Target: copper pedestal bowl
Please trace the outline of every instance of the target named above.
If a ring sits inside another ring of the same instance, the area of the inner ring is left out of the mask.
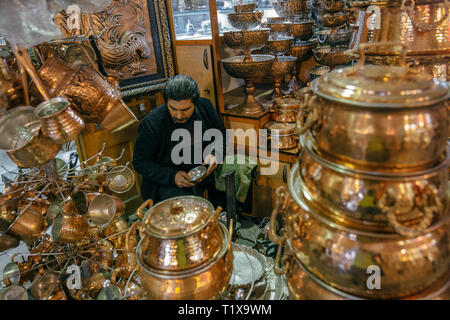
[[[263,48],[266,44],[269,38],[270,28],[263,28],[261,29],[250,30],[240,31],[242,30],[225,32],[223,35],[226,45],[232,49],[239,49],[244,50],[245,57],[244,61],[251,61],[251,51]]]
[[[326,66],[317,66],[310,70],[309,71],[309,81],[311,82],[316,79],[326,74],[330,71],[330,67]]]
[[[348,18],[348,14],[346,13],[336,13],[332,14],[326,14],[318,15],[318,19],[321,25],[325,27],[337,27],[341,26],[346,23]]]
[[[323,45],[328,45],[333,46],[341,44],[348,44],[350,40],[352,33],[352,31],[348,29],[338,29],[332,30],[331,28],[327,28],[325,29],[316,31],[314,34],[315,38],[317,38],[318,42]]]
[[[278,56],[274,61],[272,68],[272,74],[274,81],[274,91],[266,97],[271,100],[285,95],[281,92],[280,88],[282,77],[286,75],[291,74],[295,68],[295,65],[297,58],[292,56]]]
[[[301,0],[297,1],[285,1],[281,2],[279,1],[272,3],[273,7],[278,15],[290,20],[294,19],[295,16],[299,16],[300,15],[305,14],[309,11],[308,4],[308,0]]]
[[[246,4],[239,4],[234,6],[234,12],[237,13],[243,13],[252,12],[256,9],[257,5],[256,3],[250,3]]]
[[[281,23],[285,21],[285,18],[283,17],[267,17],[266,19],[267,23]]]
[[[261,22],[264,12],[262,11],[256,11],[254,12],[247,12],[235,13],[231,13],[227,15],[228,22],[230,23],[233,28],[241,30],[246,30],[255,28],[261,24]]]
[[[245,56],[241,55],[221,60],[225,70],[232,76],[236,78],[243,78],[246,82],[246,87],[245,89],[246,95],[244,103],[237,107],[237,112],[248,114],[255,114],[264,111],[264,107],[256,101],[254,94],[254,87],[253,83],[254,79],[266,76],[271,74],[271,70],[275,57],[271,55],[251,55],[253,61],[248,62],[244,60]]]
[[[271,53],[272,54],[276,56],[280,56],[286,54],[293,45],[294,43],[294,38],[289,36],[277,36],[271,35],[268,40],[266,46],[267,48]]]
[[[293,22],[292,27],[292,34],[295,39],[304,40],[308,40],[312,35],[312,28],[315,22],[314,21],[309,19]]]
[[[273,36],[286,36],[291,35],[292,31],[292,23],[290,22],[267,22],[266,24],[265,22],[265,27],[270,28],[271,32]]]
[[[333,68],[334,67],[346,64],[351,60],[345,53],[347,50],[347,46],[340,45],[335,47],[327,46],[320,46],[314,49],[313,50],[314,56],[316,60],[319,64],[328,66]]]

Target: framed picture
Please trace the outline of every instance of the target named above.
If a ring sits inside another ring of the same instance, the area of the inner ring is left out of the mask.
[[[168,78],[175,74],[173,57],[167,12],[165,0],[112,0],[110,5],[100,12],[92,13],[82,13],[75,10],[61,11],[55,15],[54,20],[63,33],[68,37],[76,35],[95,35],[97,44],[106,72],[120,79],[120,89],[124,98],[141,95],[162,88]]]

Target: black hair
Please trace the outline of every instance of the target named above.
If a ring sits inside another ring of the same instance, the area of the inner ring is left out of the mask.
[[[197,84],[194,79],[187,75],[182,74],[174,76],[168,79],[163,92],[164,99],[167,104],[168,99],[177,101],[190,99],[195,106],[198,102],[200,97],[200,92]]]

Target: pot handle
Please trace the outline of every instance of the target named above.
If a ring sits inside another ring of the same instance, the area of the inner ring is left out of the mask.
[[[389,207],[386,205],[387,199],[387,193],[385,192],[381,197],[378,202],[378,204],[382,210],[387,216],[389,222],[396,232],[401,235],[407,237],[412,237],[416,236],[422,232],[431,225],[434,215],[442,210],[442,203],[439,197],[438,190],[435,186],[427,185],[421,194],[423,197],[423,199],[415,199],[415,204],[417,205],[412,208],[418,206],[423,210],[424,214],[422,221],[414,228],[405,226],[398,222],[396,218],[396,211],[394,207]],[[434,206],[428,206],[427,203],[431,196],[435,204]]]
[[[370,43],[366,43],[360,44],[359,49],[359,60],[357,64],[353,69],[352,72],[347,73],[345,76],[355,75],[365,64],[365,49],[373,47],[388,46],[401,46],[402,48],[399,58],[401,66],[408,70],[406,71],[412,73],[417,73],[418,71],[409,67],[406,60],[407,52],[407,48],[406,44],[399,41],[395,41],[391,42],[384,42]]]
[[[139,230],[140,235],[142,238],[142,230],[139,225],[141,221],[137,221],[133,223],[129,229],[126,234],[125,243],[125,248],[126,252],[133,252],[130,250],[130,246],[131,247],[129,243],[132,232],[136,232],[136,230]]]
[[[314,105],[318,98],[318,96],[305,93],[304,98],[304,103],[302,104],[297,116],[295,134],[299,135],[303,135],[306,131],[312,127],[312,125],[318,121],[320,117],[319,112],[319,107]],[[306,110],[307,109],[309,110],[310,114],[306,116],[306,121],[303,120],[305,116]]]
[[[219,205],[214,213],[213,218],[213,220],[217,221],[219,216],[222,211],[222,207],[220,206]]]
[[[275,192],[276,196],[276,203],[271,215],[269,234],[269,239],[273,242],[281,246],[282,246],[287,238],[286,234],[282,229],[283,232],[280,237],[276,234],[276,220],[278,215],[284,210],[286,210],[289,204],[289,195],[287,189],[283,186],[279,186]]]
[[[420,32],[429,32],[435,29],[441,25],[448,17],[450,12],[449,9],[450,5],[449,4],[449,0],[444,0],[445,6],[445,14],[443,14],[439,20],[428,23],[422,22],[420,18],[417,18],[417,15],[415,11],[415,0],[403,0],[401,6],[401,11],[406,11],[407,14],[411,21],[413,26]]]
[[[147,207],[151,208],[153,205],[153,200],[151,199],[147,199],[140,205],[136,212],[137,217],[142,220],[143,218],[143,210]]]

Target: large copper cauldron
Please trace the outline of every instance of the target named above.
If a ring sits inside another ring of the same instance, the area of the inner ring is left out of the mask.
[[[220,208],[215,212],[210,202],[200,197],[188,196],[168,199],[150,208],[143,218],[143,229],[145,235],[138,245],[136,256],[141,278],[141,282],[149,299],[210,299],[217,298],[225,288],[231,276],[233,256],[231,248],[231,235],[222,224],[218,223],[217,218]],[[138,209],[137,216],[142,216],[143,209],[153,202],[148,200]]]
[[[87,65],[70,65],[55,55],[47,59],[39,71],[40,76],[49,89],[49,93],[55,96],[64,96],[71,102],[73,106],[86,122],[99,124],[105,129],[111,132],[115,132],[128,126],[137,121],[136,117],[121,99],[116,89],[112,86],[97,72]]]
[[[306,95],[297,122],[298,133],[302,134],[310,129],[319,154],[333,161],[380,171],[413,171],[431,167],[437,164],[446,150],[448,131],[448,118],[447,101],[450,96],[446,83],[434,80],[432,75],[416,72],[404,67],[364,65],[364,56],[358,66],[335,70],[311,82],[312,95]]]
[[[405,237],[380,233],[370,233],[344,227],[328,219],[318,211],[313,210],[306,205],[301,198],[294,196],[295,200],[290,197],[286,189],[278,191],[278,204],[271,219],[277,219],[277,210],[283,209],[286,231],[279,240],[272,233],[271,238],[278,243],[283,243],[287,239],[291,242],[295,257],[315,276],[332,287],[352,295],[365,298],[385,299],[402,298],[415,294],[434,284],[446,274],[450,267],[450,248],[449,244],[450,224],[450,217],[448,216],[435,225],[414,237]],[[380,269],[381,288],[376,290],[369,289],[367,285],[368,269],[374,266]],[[289,186],[291,190],[295,187],[294,175],[290,176]],[[292,172],[299,170],[297,164]]]

